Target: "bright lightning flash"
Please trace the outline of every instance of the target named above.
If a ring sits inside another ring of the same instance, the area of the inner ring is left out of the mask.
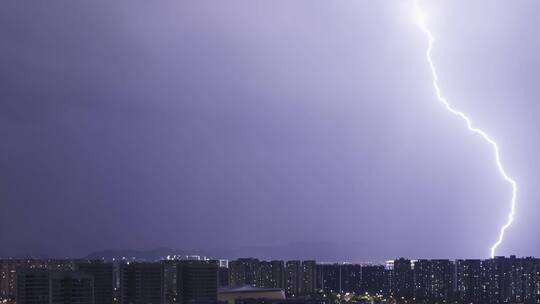
[[[478,135],[486,141],[492,147],[495,157],[496,165],[500,174],[508,184],[510,184],[512,188],[511,209],[508,215],[506,223],[500,228],[499,235],[497,240],[490,249],[490,256],[493,258],[498,247],[503,241],[506,230],[510,227],[514,220],[516,206],[517,192],[517,182],[507,174],[501,162],[498,144],[486,133],[482,130],[473,126],[472,122],[467,115],[453,108],[442,94],[439,84],[437,71],[432,58],[432,52],[435,40],[433,35],[427,26],[425,13],[419,5],[419,0],[414,0],[414,15],[418,26],[426,36],[428,41],[428,45],[426,53],[426,59],[430,68],[433,80],[433,85],[438,101],[445,107],[447,111],[463,120],[467,126],[468,130]]]

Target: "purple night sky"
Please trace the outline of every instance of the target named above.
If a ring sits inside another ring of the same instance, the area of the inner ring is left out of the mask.
[[[462,121],[444,111],[435,98],[425,54],[427,41],[412,19],[410,1],[170,1],[157,4],[147,1],[7,1],[0,3],[0,256],[33,254],[82,255],[101,249],[145,249],[162,246],[202,250],[259,246],[324,243],[336,249],[334,258],[359,261],[397,257],[487,257],[509,210],[510,188],[497,173],[491,148],[466,130]],[[519,183],[517,216],[497,254],[540,255],[540,242],[537,237],[540,193],[539,78],[540,61],[539,0],[515,1],[427,1],[428,23],[437,39],[433,55],[438,68],[442,89],[448,100],[498,141],[506,169]],[[319,256],[299,246],[290,246],[290,255]]]

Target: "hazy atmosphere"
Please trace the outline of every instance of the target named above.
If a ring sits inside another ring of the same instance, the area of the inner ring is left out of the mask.
[[[490,146],[467,130],[462,121],[448,113],[435,98],[430,71],[426,61],[427,39],[415,24],[409,1],[232,1],[220,2],[76,1],[61,0],[44,2],[6,1],[0,4],[0,239],[0,256],[83,256],[94,251],[113,249],[147,249],[162,247],[216,253],[250,254],[241,248],[258,248],[271,258],[299,257],[365,261],[407,256],[433,258],[486,257],[509,213],[511,190],[498,173]],[[540,42],[538,13],[540,1],[428,1],[427,20],[436,39],[433,52],[443,92],[452,104],[466,113],[498,142],[507,172],[519,182],[517,217],[496,254],[540,255],[539,225],[540,136],[538,91]]]

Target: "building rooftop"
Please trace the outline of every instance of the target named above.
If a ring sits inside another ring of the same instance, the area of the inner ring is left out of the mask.
[[[263,292],[279,292],[283,291],[282,289],[278,288],[265,288],[255,287],[247,285],[243,285],[245,286],[230,288],[221,288],[219,289],[219,293],[223,294],[228,293],[244,293]]]

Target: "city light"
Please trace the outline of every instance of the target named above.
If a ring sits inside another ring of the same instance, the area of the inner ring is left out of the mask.
[[[452,114],[462,119],[465,123],[469,131],[478,135],[492,147],[495,158],[496,166],[500,174],[503,178],[512,188],[511,208],[506,221],[504,225],[500,228],[499,235],[497,240],[490,249],[490,256],[493,258],[498,247],[503,242],[506,230],[513,224],[516,207],[517,193],[517,184],[515,180],[508,175],[502,164],[500,157],[500,152],[498,144],[484,131],[478,128],[473,126],[472,122],[466,114],[453,108],[443,95],[439,86],[438,75],[432,56],[432,51],[434,46],[435,38],[428,28],[426,18],[426,13],[419,4],[419,0],[413,0],[414,12],[414,17],[418,26],[426,36],[428,41],[428,45],[426,53],[426,59],[429,65],[431,71],[435,93],[437,100],[442,103],[446,110]]]

